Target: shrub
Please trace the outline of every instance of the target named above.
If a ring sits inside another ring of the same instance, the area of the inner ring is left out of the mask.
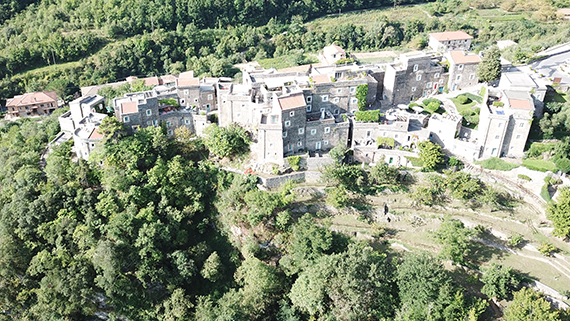
[[[515,233],[508,237],[509,246],[510,245],[513,247],[515,247],[519,245],[523,242],[523,236],[517,233]]]
[[[355,117],[356,121],[367,122],[378,122],[379,120],[380,111],[378,110],[371,110],[367,111],[356,111],[355,113]]]
[[[294,171],[298,171],[300,168],[299,164],[300,164],[301,157],[299,156],[289,156],[288,158],[287,156],[287,161],[291,167]]]
[[[460,160],[453,156],[451,156],[448,161],[448,165],[453,167],[456,166],[460,168],[464,167],[463,166],[463,162],[460,161]]]
[[[552,151],[555,149],[556,143],[541,143],[535,142],[534,144],[533,142],[527,152],[527,157],[531,158],[535,158],[540,156],[544,153],[547,152]]]
[[[470,101],[470,100],[467,96],[463,95],[459,95],[458,97],[457,95],[457,99],[460,104],[464,105],[469,103]]]
[[[492,104],[493,106],[498,107],[503,107],[504,105],[504,103],[499,101],[494,101]]]
[[[547,202],[551,202],[552,201],[549,190],[548,189],[549,184],[547,182],[546,184],[542,186],[540,194],[543,199]]]
[[[467,119],[467,117],[474,115],[476,113],[473,110],[469,108],[465,108],[460,111],[461,116],[462,116]]]
[[[545,242],[543,242],[537,249],[540,253],[546,256],[551,256],[551,254],[558,251],[558,249],[553,245],[549,243]]]
[[[340,185],[341,186],[331,188],[328,190],[327,195],[326,203],[336,208],[342,208],[346,207],[349,203],[350,199],[348,192],[344,186]]]
[[[388,137],[378,137],[377,140],[377,146],[379,147],[384,146],[394,148],[395,144],[395,142],[394,138]]]
[[[410,103],[408,106],[408,108],[410,108],[418,106],[420,106],[416,103]]]
[[[522,174],[518,174],[517,177],[524,180],[529,181],[531,181],[531,178],[529,176]]]

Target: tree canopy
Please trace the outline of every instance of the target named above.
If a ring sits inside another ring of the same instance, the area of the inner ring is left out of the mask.
[[[487,51],[486,51],[481,62],[477,68],[477,75],[479,79],[484,82],[488,82],[493,81],[500,78],[501,70],[501,61],[500,63],[501,54],[499,49],[497,46],[493,46]]]

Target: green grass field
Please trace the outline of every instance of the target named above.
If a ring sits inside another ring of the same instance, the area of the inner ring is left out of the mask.
[[[491,158],[490,158],[480,162],[476,162],[476,163],[481,165],[483,168],[493,170],[509,171],[519,166],[520,165],[509,163],[499,158],[493,157]]]
[[[543,172],[549,171],[556,172],[557,170],[556,166],[553,162],[549,161],[534,159],[523,159],[522,165],[532,170],[537,170]]]
[[[297,55],[287,55],[281,57],[275,58],[271,58],[259,60],[258,62],[260,66],[266,69],[272,68],[281,69],[293,67],[300,65]],[[319,63],[318,59],[314,56],[310,54],[304,54],[302,58],[302,64]]]

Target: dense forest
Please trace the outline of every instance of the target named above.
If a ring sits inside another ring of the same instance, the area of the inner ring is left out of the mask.
[[[501,2],[477,0],[467,1],[447,0],[423,5],[416,15],[409,16],[406,8],[385,10],[371,22],[363,25],[356,20],[330,24],[310,20],[327,13],[380,6],[394,6],[394,1],[295,1],[291,2],[213,1],[97,1],[45,0],[29,6],[0,25],[0,101],[20,93],[46,89],[57,90],[62,98],[77,91],[78,87],[115,81],[131,75],[146,76],[194,70],[196,75],[232,76],[238,72],[234,64],[267,58],[290,56],[299,64],[305,62],[304,53],[317,52],[334,41],[349,51],[373,51],[388,48],[403,48],[422,49],[427,43],[427,33],[434,31],[463,30],[477,36],[474,48],[478,50],[506,38],[519,42],[517,56],[524,57],[565,40],[570,32],[568,23],[556,21],[555,6],[542,0],[528,1],[503,0],[501,5],[513,12],[529,13],[518,18],[490,20],[478,17],[471,8],[494,8]],[[415,1],[397,1],[398,6]],[[565,2],[559,1],[556,5],[563,6]]]

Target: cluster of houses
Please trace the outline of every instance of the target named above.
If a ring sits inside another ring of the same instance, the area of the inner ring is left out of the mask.
[[[252,158],[259,164],[283,164],[286,157],[301,153],[322,154],[339,145],[346,145],[354,150],[354,160],[362,162],[378,162],[382,160],[390,164],[409,166],[409,158],[416,156],[415,148],[420,141],[429,140],[439,143],[449,152],[471,160],[493,157],[522,157],[532,118],[541,116],[546,87],[538,84],[526,74],[516,70],[505,70],[497,88],[484,86],[480,93],[482,102],[477,105],[479,116],[478,127],[467,126],[463,118],[451,104],[444,104],[446,112],[430,114],[408,108],[410,103],[437,95],[456,95],[473,86],[479,86],[476,70],[482,60],[480,56],[469,52],[472,37],[463,31],[430,34],[429,44],[431,51],[405,53],[391,63],[359,65],[354,63],[336,65],[337,61],[348,57],[342,48],[334,45],[324,48],[320,55],[323,65],[300,72],[282,72],[251,67],[242,71],[242,81],[238,83],[229,78],[195,78],[192,72],[144,79],[146,85],[155,86],[151,90],[129,94],[112,100],[112,106],[105,106],[105,99],[96,93],[102,86],[82,87],[83,96],[70,103],[70,111],[60,117],[61,130],[74,140],[74,151],[78,157],[87,158],[102,137],[97,128],[109,111],[132,132],[148,126],[165,125],[170,136],[177,127],[185,126],[198,136],[210,123],[208,115],[216,114],[220,126],[239,124],[253,133]],[[48,113],[52,110],[48,101],[24,96],[7,101],[8,111],[24,117],[30,109]],[[359,121],[355,116],[362,106],[369,110],[379,109],[378,120],[371,122]],[[41,93],[42,97],[51,97],[49,93]]]

